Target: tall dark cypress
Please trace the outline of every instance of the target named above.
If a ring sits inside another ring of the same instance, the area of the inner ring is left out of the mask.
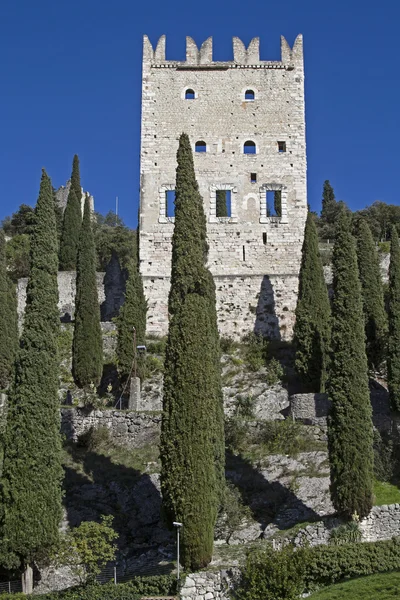
[[[372,506],[373,482],[373,437],[372,414],[369,394],[367,361],[365,345],[364,317],[356,253],[355,242],[350,232],[350,224],[347,215],[342,211],[338,219],[333,257],[333,286],[331,358],[327,386],[328,395],[332,403],[332,409],[328,421],[328,441],[331,483],[330,488],[333,505],[340,515],[349,519],[356,512],[361,518],[368,514]]]
[[[389,302],[388,319],[389,323],[388,352],[387,360],[389,393],[392,410],[400,413],[400,251],[398,234],[394,225],[391,229],[391,244],[389,274]]]
[[[7,388],[11,380],[12,372],[17,350],[18,342],[17,305],[15,285],[11,281],[7,274],[6,247],[4,232],[0,229],[0,389]]]
[[[77,266],[74,333],[72,351],[72,372],[76,383],[81,387],[86,387],[93,383],[96,387],[100,382],[103,366],[103,358],[102,335],[100,323],[100,310],[98,300],[96,270],[96,263],[95,246],[92,228],[89,197],[86,197],[85,202],[84,213],[79,243]]]
[[[320,220],[321,238],[330,240],[334,239],[336,222],[340,208],[339,203],[337,203],[334,192],[334,191],[328,179],[323,183],[322,206]]]
[[[385,357],[385,350],[387,338],[387,319],[384,304],[384,296],[378,256],[370,228],[365,220],[361,218],[356,227],[357,255],[362,294],[365,323],[366,343],[366,348],[368,361],[370,369],[379,369]]]
[[[330,326],[331,312],[327,289],[324,279],[324,275],[318,247],[318,237],[313,217],[309,211],[307,217],[302,252],[302,259],[299,280],[299,291],[296,309],[296,321],[294,329],[294,343],[296,350],[296,358],[295,363],[296,369],[304,384],[310,391],[319,392],[325,390],[329,354],[330,336],[331,331]]]
[[[66,206],[64,213],[61,235],[59,255],[59,268],[63,271],[72,270],[76,269],[77,256],[82,218],[81,200],[82,194],[80,181],[79,160],[77,155],[74,155],[71,179],[71,183]]]
[[[5,440],[5,446],[0,498],[0,526],[1,532],[0,553],[2,564],[8,568],[22,568],[24,589],[29,592],[32,584],[32,566],[37,556],[43,556],[58,540],[59,524],[62,516],[61,493],[62,470],[61,463],[61,442],[59,424],[57,335],[59,326],[57,274],[58,263],[56,222],[51,182],[47,174],[43,171],[31,244],[31,269],[27,289],[27,296],[23,332],[16,362],[14,382],[10,390]]]
[[[135,327],[136,337],[136,345],[145,345],[147,302],[144,295],[143,284],[141,275],[138,269],[138,264],[136,257],[131,259],[127,267],[127,278],[124,303],[121,308],[117,320],[117,346],[116,351],[118,363],[118,370],[122,380],[126,380],[130,375],[134,358],[134,342],[133,330]]]
[[[163,410],[161,441],[161,482],[164,510],[169,522],[178,521],[183,523],[182,538],[182,564],[187,568],[196,569],[207,565],[212,557],[214,529],[218,506],[222,495],[224,454],[223,449],[224,440],[221,383],[214,282],[205,265],[207,255],[206,224],[202,201],[195,178],[192,153],[188,136],[183,133],[180,138],[177,159],[175,214],[175,225],[172,244],[172,267],[169,306],[170,319],[165,364]]]

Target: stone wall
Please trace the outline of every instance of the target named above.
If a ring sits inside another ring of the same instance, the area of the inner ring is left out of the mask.
[[[307,210],[303,56],[302,37],[298,36],[292,50],[282,38],[281,61],[260,60],[258,37],[254,39],[247,50],[238,38],[234,38],[234,60],[229,62],[213,62],[211,37],[199,51],[192,39],[188,37],[186,61],[165,60],[165,35],[160,39],[155,51],[145,35],[143,53],[141,147],[140,266],[149,305],[147,332],[164,335],[167,330],[167,303],[171,265],[171,243],[175,218],[166,213],[166,193],[175,187],[176,154],[179,134],[186,130],[194,150],[196,141],[206,142],[206,153],[194,152],[194,165],[207,221],[208,265],[216,281],[220,333],[237,337],[255,329],[276,338],[289,339],[292,333],[294,308],[296,303],[302,241]],[[230,191],[231,215],[223,218],[216,216],[216,190]],[[267,197],[275,190],[280,190],[282,202],[281,216],[271,216],[267,210]],[[244,154],[244,143],[249,140],[256,144],[256,154]],[[193,100],[184,99],[186,89],[195,90]],[[254,99],[250,100],[244,96],[247,89],[254,90]],[[278,140],[286,142],[286,152],[279,152]]]
[[[184,581],[181,589],[180,596],[181,600],[229,600],[229,592],[233,587],[234,583],[238,580],[239,572],[236,568],[231,570],[225,570],[214,572],[207,572],[193,573],[187,576]]]
[[[397,504],[377,506],[373,507],[369,515],[361,521],[360,526],[363,541],[377,541],[390,539],[395,536],[400,536],[400,504],[396,503]]]
[[[134,411],[104,410],[97,410],[89,411],[84,409],[72,408],[61,408],[61,432],[69,439],[76,442],[79,436],[90,428],[106,427],[110,433],[111,439],[117,443],[133,448],[138,448],[150,444],[159,444],[161,414],[138,413]]]

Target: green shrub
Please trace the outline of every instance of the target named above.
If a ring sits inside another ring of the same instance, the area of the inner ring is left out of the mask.
[[[90,451],[97,451],[103,448],[108,448],[112,443],[110,436],[110,433],[108,428],[104,426],[96,427],[91,426],[89,429],[78,436],[77,445],[80,447],[88,449]]]
[[[221,505],[219,511],[215,528],[215,533],[220,537],[224,536],[228,538],[238,529],[243,522],[252,518],[252,513],[250,508],[243,503],[241,494],[239,490],[234,484],[227,480],[226,482]]]
[[[250,395],[245,396],[243,395],[238,395],[235,401],[235,405],[234,414],[241,417],[250,419],[254,418],[254,409],[255,399]]]
[[[241,416],[235,415],[225,420],[225,442],[228,449],[235,453],[241,453],[245,451],[250,441],[250,436],[248,422]]]
[[[375,478],[379,481],[390,481],[394,473],[393,442],[387,434],[381,434],[376,430],[374,430],[373,438],[374,458],[374,472]]]
[[[282,366],[276,358],[272,358],[269,362],[267,366],[266,382],[270,385],[274,385],[281,381],[284,375],[284,371]]]
[[[352,521],[345,524],[339,526],[330,531],[330,543],[337,546],[342,545],[348,543],[356,543],[361,541],[361,533],[359,525],[356,521]]]
[[[278,421],[267,421],[261,424],[256,440],[264,446],[266,454],[283,454],[293,456],[300,452],[309,451],[313,440],[311,440],[305,427],[300,424],[289,419]]]
[[[225,354],[231,354],[238,346],[237,342],[231,337],[227,336],[224,336],[220,337],[220,348],[222,353]]]
[[[268,344],[266,339],[259,335],[252,333],[250,333],[243,338],[244,348],[243,348],[245,364],[250,371],[255,372],[259,370],[265,365],[268,351]]]
[[[147,353],[152,354],[158,355],[162,355],[162,357],[165,353],[166,343],[166,337],[159,337],[161,338],[151,340],[147,342],[146,347]]]
[[[390,252],[390,241],[386,241],[384,242],[379,242],[378,245],[378,251],[381,253],[385,254],[389,254]]]

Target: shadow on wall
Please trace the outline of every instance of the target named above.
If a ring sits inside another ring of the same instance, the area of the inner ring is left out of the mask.
[[[126,278],[121,268],[117,254],[113,251],[110,261],[107,265],[104,280],[104,285],[105,299],[100,307],[101,313],[101,321],[103,322],[112,320],[112,318],[117,316],[124,301],[124,298],[126,286]]]
[[[268,276],[264,275],[262,282],[260,292],[258,296],[258,301],[256,311],[256,319],[254,327],[254,333],[260,335],[267,337],[269,339],[280,340],[281,338],[279,327],[279,320],[275,311],[275,302],[273,286]]]

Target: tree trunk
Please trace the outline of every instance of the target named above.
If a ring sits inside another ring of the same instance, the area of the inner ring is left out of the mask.
[[[22,590],[24,594],[32,594],[33,590],[33,570],[31,565],[25,565],[25,570],[22,574]]]

